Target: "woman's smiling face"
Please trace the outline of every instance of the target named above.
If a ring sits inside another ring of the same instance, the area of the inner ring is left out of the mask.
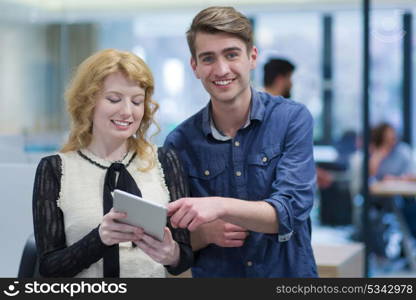
[[[144,112],[145,90],[135,82],[129,79],[121,72],[117,72],[107,76],[104,81],[102,91],[98,96],[97,102],[93,114],[93,124],[92,131],[94,139],[98,138],[110,142],[119,142],[123,140],[127,141],[127,139],[136,133],[139,128]]]

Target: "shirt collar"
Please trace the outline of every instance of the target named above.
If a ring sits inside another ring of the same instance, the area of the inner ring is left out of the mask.
[[[253,120],[263,121],[265,112],[265,106],[263,101],[262,100],[262,96],[265,93],[261,93],[253,88],[251,88],[252,96],[251,106],[250,119]]]
[[[206,106],[203,111],[202,116],[202,129],[205,136],[210,134],[216,139],[222,141],[226,141],[231,139],[231,137],[227,136],[215,127],[211,114],[211,100]],[[251,99],[249,116],[244,125],[243,128],[247,127],[251,124],[251,120],[255,120],[262,121],[264,117],[265,110],[265,106],[261,100],[261,94],[257,91],[251,87],[251,93],[252,97]]]
[[[233,138],[229,136],[224,133],[218,129],[216,127],[212,117],[210,113],[210,127],[212,136],[217,140],[222,141],[227,141],[232,139]],[[251,124],[250,117],[248,117],[243,127],[244,128],[248,127]],[[250,116],[250,111],[249,114]]]

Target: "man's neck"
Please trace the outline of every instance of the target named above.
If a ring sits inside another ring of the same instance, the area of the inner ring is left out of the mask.
[[[280,88],[279,87],[271,86],[269,87],[265,87],[264,91],[272,95],[276,96],[281,95],[282,92]]]
[[[244,97],[239,101],[235,101],[228,103],[227,102],[211,101],[212,109],[212,117],[216,127],[218,129],[224,134],[233,138],[236,134],[239,129],[244,126],[249,116],[251,97],[251,91],[248,97]]]

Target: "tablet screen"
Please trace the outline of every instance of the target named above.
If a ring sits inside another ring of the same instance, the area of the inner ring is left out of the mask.
[[[127,217],[119,221],[121,222],[143,228],[145,233],[152,236],[160,241],[163,241],[164,231],[164,227],[166,226],[167,218],[167,208],[161,205],[142,198],[132,194],[116,189],[114,192],[113,204],[116,211],[127,213]]]

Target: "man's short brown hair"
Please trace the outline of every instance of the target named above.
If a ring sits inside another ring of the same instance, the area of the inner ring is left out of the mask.
[[[248,52],[250,51],[253,45],[253,35],[252,26],[250,20],[232,7],[214,6],[200,11],[194,18],[190,27],[186,34],[189,47],[193,58],[196,59],[196,53],[195,44],[196,34],[199,32],[214,34],[219,33],[226,33],[234,35],[245,43]]]

